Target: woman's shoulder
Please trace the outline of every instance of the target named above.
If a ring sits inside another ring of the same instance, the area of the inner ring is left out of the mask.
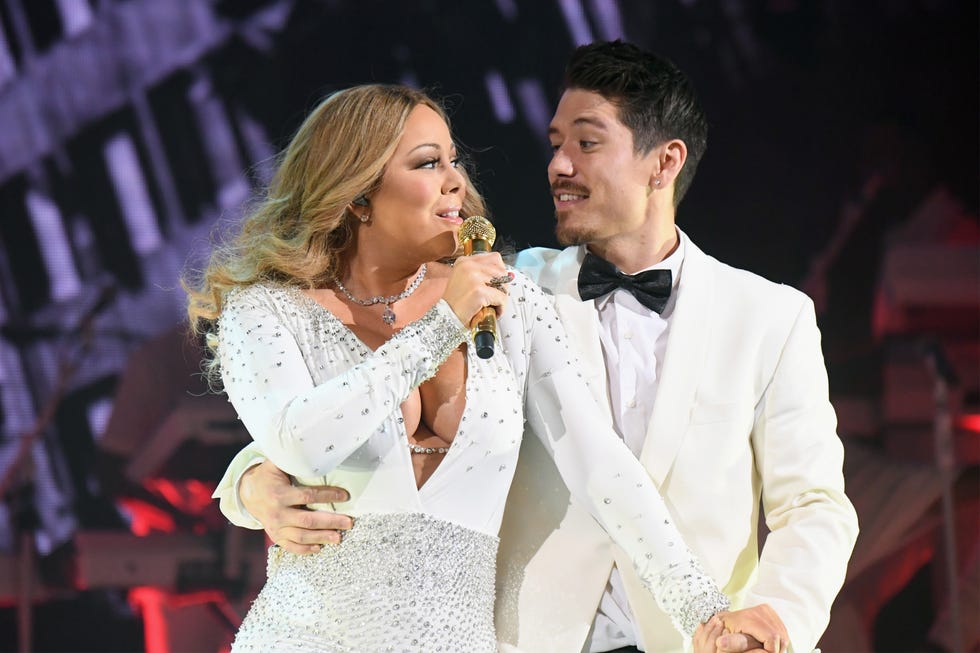
[[[233,309],[239,309],[253,305],[265,303],[270,299],[270,292],[274,286],[265,282],[257,282],[245,285],[241,285],[231,288],[226,294],[224,300],[223,312]]]
[[[286,306],[296,305],[296,296],[301,294],[298,288],[272,282],[263,281],[235,287],[228,291],[224,299],[220,319],[224,320],[243,313],[281,313]]]

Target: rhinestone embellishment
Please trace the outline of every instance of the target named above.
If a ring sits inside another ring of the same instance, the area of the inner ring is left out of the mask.
[[[390,326],[396,321],[396,315],[391,308],[391,304],[395,302],[406,298],[412,294],[418,287],[426,275],[427,267],[423,262],[413,282],[400,294],[387,297],[381,296],[375,296],[365,300],[359,299],[353,296],[337,277],[333,277],[333,281],[341,292],[345,295],[348,300],[359,305],[367,307],[380,303],[384,303],[384,310],[382,313],[382,319],[385,324]]]
[[[294,555],[274,546],[269,549],[268,580],[245,619],[233,645],[232,651],[320,651],[409,652],[464,651],[475,653],[495,653],[496,647],[493,619],[497,538],[422,513],[361,514],[339,545],[326,546],[315,555]]]

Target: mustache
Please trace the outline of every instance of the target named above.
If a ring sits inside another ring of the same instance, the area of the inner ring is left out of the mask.
[[[566,191],[572,194],[585,195],[590,195],[589,190],[585,187],[569,181],[559,181],[550,185],[552,195],[562,191]]]

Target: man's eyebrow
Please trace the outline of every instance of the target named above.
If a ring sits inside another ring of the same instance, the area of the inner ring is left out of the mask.
[[[583,124],[592,126],[607,132],[607,127],[605,122],[597,118],[585,117],[579,117],[573,121],[573,125],[581,125]]]
[[[572,126],[577,126],[586,125],[591,126],[602,131],[608,131],[607,123],[598,118],[583,116],[572,121]],[[548,132],[549,136],[557,133],[560,131],[556,127],[549,125]]]

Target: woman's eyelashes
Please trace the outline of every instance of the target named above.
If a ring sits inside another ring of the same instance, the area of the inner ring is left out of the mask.
[[[442,161],[439,157],[434,157],[425,160],[415,167],[419,169],[434,169],[438,168]],[[464,165],[461,157],[455,157],[449,160],[449,164],[454,168],[460,168]]]

